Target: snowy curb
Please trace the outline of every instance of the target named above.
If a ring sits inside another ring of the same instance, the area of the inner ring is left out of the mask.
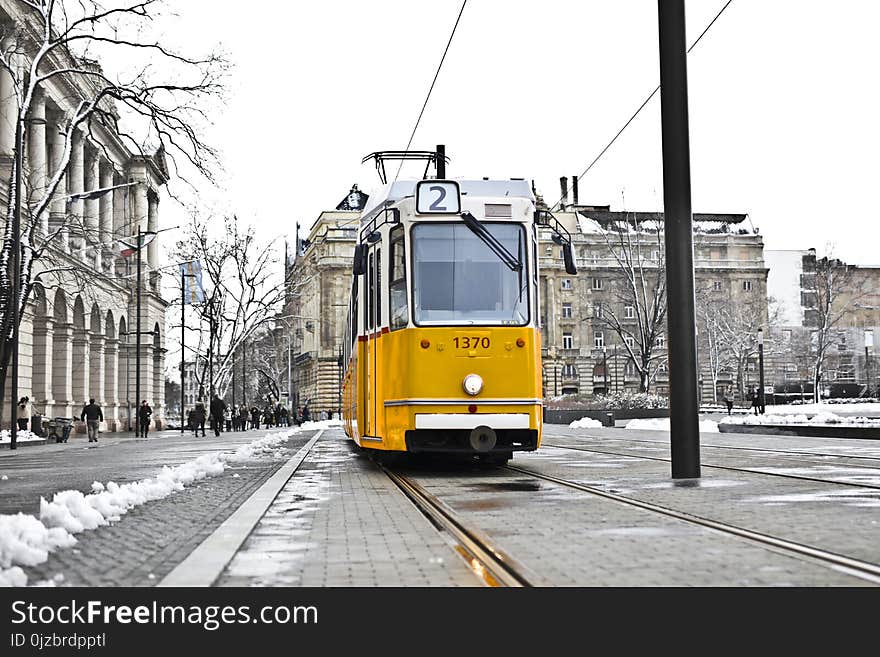
[[[41,497],[39,519],[31,515],[21,513],[0,515],[0,586],[27,586],[27,576],[20,566],[34,566],[47,560],[49,552],[76,544],[74,534],[104,526],[117,521],[131,509],[147,502],[164,498],[194,482],[223,472],[227,463],[235,463],[266,455],[277,457],[282,454],[280,445],[297,433],[325,428],[341,424],[338,419],[318,422],[307,422],[300,426],[267,435],[230,452],[214,452],[174,467],[164,466],[157,476],[121,485],[111,481],[105,485],[97,481],[92,484],[92,493],[85,495],[76,489],[57,492],[50,503]]]

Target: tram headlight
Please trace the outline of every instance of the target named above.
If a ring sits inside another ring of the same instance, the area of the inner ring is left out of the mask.
[[[479,394],[483,387],[483,380],[478,374],[468,374],[463,381],[463,387],[466,393],[472,396]]]

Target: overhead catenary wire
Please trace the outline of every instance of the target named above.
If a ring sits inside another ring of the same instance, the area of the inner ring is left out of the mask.
[[[430,98],[432,92],[448,52],[462,15],[468,0],[464,0],[453,27],[442,56],[425,99],[404,151],[404,155],[408,152],[413,140]],[[403,159],[401,159],[393,182],[396,182],[402,168]]]
[[[638,115],[657,93],[660,89],[662,85],[658,84],[655,88],[641,104],[632,115],[609,142],[578,177],[578,179],[582,179],[603,156]],[[687,50],[688,55],[692,51],[721,15],[734,0],[727,0],[711,21]],[[551,211],[555,210],[563,200],[565,196],[561,196],[559,200],[551,207]]]

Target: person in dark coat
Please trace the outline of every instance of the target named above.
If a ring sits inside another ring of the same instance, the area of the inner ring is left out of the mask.
[[[81,413],[81,420],[86,422],[89,442],[97,442],[100,423],[104,420],[102,409],[95,402],[93,397],[86,406],[85,405]]]
[[[752,407],[756,415],[760,414],[761,410],[760,405],[760,397],[759,390],[756,386],[751,392],[751,397]]]
[[[240,429],[246,431],[248,428],[248,410],[245,405],[242,405],[239,411]]]
[[[257,406],[253,406],[250,410],[251,414],[251,429],[260,429],[260,411]]]
[[[201,429],[201,435],[205,437],[205,424],[207,417],[207,413],[204,405],[201,401],[197,402],[195,407],[192,411],[192,427],[194,432],[194,436],[198,437],[199,433],[199,429]]]
[[[152,414],[152,409],[149,405],[146,400],[142,400],[141,406],[138,409],[137,414],[139,431],[136,435],[146,438],[147,436]]]
[[[224,423],[224,414],[227,407],[226,403],[215,394],[210,404],[211,426],[216,436],[219,436]]]

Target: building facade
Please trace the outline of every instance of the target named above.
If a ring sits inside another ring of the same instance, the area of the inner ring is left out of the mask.
[[[33,288],[20,325],[18,397],[29,396],[37,413],[45,418],[77,416],[91,397],[103,406],[107,431],[127,430],[138,402],[134,393],[140,380],[140,397],[151,403],[155,424],[162,427],[164,403],[165,302],[160,295],[158,237],[143,236],[138,250],[138,231],[157,232],[159,224],[159,190],[169,179],[162,152],[151,155],[132,152],[120,136],[100,121],[66,135],[64,127],[80,102],[90,97],[89,81],[77,73],[49,78],[39,90],[27,119],[23,156],[23,204],[42,197],[67,148],[71,157],[47,212],[33,233],[38,243],[46,242],[45,254],[33,264]],[[4,69],[0,74],[0,201],[7,208],[10,198],[9,173],[13,159],[17,110],[12,76]],[[1,2],[0,22],[4,27],[4,50],[17,49],[25,59],[30,40],[17,12],[18,3]],[[71,66],[101,70],[97,62],[71,61]],[[108,102],[102,108],[118,118],[115,108]],[[82,196],[90,191],[110,190],[90,198]],[[4,400],[11,395],[7,376]],[[140,272],[135,264],[140,252]]]
[[[771,324],[770,339],[767,350],[766,378],[774,390],[774,396],[777,401],[812,398],[814,393],[814,374],[817,358],[818,331],[824,317],[817,307],[829,298],[820,288],[824,284],[819,279],[828,265],[828,260],[818,259],[815,249],[766,251],[771,267],[768,289]],[[825,340],[828,346],[822,368],[819,393],[823,397],[877,396],[880,388],[880,362],[877,358],[875,339],[880,339],[880,267],[848,265],[840,261],[832,261],[837,271],[829,310],[823,314],[830,319]]]
[[[341,406],[340,394],[342,370],[341,351],[346,322],[346,314],[352,278],[352,260],[361,211],[369,197],[355,185],[334,210],[322,212],[310,228],[307,239],[299,240],[286,268],[286,302],[280,323],[289,329],[291,340],[292,409],[309,406],[313,419],[321,410],[333,411],[335,418]]]

